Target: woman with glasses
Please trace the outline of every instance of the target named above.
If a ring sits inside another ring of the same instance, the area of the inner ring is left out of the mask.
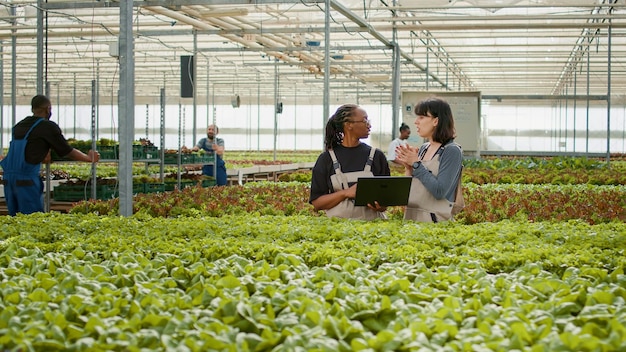
[[[318,210],[324,210],[329,217],[337,217],[369,220],[379,218],[385,218],[384,212],[387,208],[381,206],[376,202],[367,206],[354,206],[354,200],[356,193],[356,182],[359,177],[376,176],[390,176],[390,170],[384,152],[360,141],[369,136],[371,126],[366,111],[357,105],[347,104],[339,107],[335,113],[328,120],[325,129],[325,151],[319,155],[312,171],[311,189],[309,202]]]
[[[440,98],[432,97],[418,103],[414,109],[416,116],[415,123],[418,135],[428,141],[419,147],[405,146],[399,146],[396,150],[397,158],[405,167],[406,175],[413,177],[409,199],[404,218],[424,222],[436,222],[449,220],[464,207],[464,203],[460,183],[461,178],[463,154],[460,146],[453,141],[456,136],[453,116],[449,104]]]

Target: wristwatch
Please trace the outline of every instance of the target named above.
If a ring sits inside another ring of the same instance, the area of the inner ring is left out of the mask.
[[[421,161],[417,161],[413,163],[412,166],[413,170],[414,170],[418,169],[421,164]]]

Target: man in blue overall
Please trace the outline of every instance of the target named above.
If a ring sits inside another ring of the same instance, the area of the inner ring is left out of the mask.
[[[219,128],[215,125],[210,125],[207,129],[207,137],[199,140],[192,150],[197,151],[201,149],[208,153],[215,153],[215,163],[216,175],[214,176],[213,173],[214,165],[203,165],[202,174],[204,175],[215,177],[217,185],[220,186],[227,184],[227,177],[225,163],[222,158],[224,151],[224,139],[215,136],[219,133]]]
[[[27,214],[44,211],[43,198],[43,183],[40,176],[40,167],[42,162],[50,163],[50,147],[59,155],[74,160],[88,162],[99,162],[99,153],[91,150],[86,154],[70,146],[56,123],[50,120],[52,106],[50,100],[44,95],[35,95],[31,101],[31,110],[33,115],[25,118],[14,126],[12,133],[13,138],[6,156],[0,163],[3,170],[3,178],[4,192],[9,214],[13,216],[18,213]]]

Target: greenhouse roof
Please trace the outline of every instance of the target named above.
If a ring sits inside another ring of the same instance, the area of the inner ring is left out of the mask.
[[[132,17],[135,95],[137,103],[158,102],[162,87],[170,103],[180,102],[181,56],[196,55],[196,96],[199,100],[231,103],[234,96],[240,95],[242,103],[256,104],[261,99],[296,99],[300,102],[320,103],[327,85],[330,101],[369,103],[390,103],[395,82],[401,90],[480,91],[486,99],[543,99],[554,96],[589,95],[592,99],[605,100],[609,91],[618,93],[611,96],[623,99],[626,91],[626,6],[622,0],[409,0],[383,1],[329,0],[330,11],[325,11],[326,1],[176,0],[134,1]],[[120,80],[120,2],[108,0],[0,0],[0,40],[2,59],[2,88],[6,103],[14,88],[17,102],[25,103],[37,91],[38,81],[47,82],[50,96],[66,103],[90,104],[94,80],[100,96],[114,103]],[[394,67],[399,68],[399,79],[394,80]],[[398,45],[399,58],[394,60],[394,47]]]

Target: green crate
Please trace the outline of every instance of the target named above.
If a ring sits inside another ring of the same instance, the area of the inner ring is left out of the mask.
[[[193,163],[194,158],[194,154],[182,154],[181,157],[181,163],[185,164],[192,163]]]
[[[133,194],[148,193],[152,193],[161,192],[165,191],[165,185],[162,183],[145,183],[135,182],[137,183],[133,183]]]
[[[178,183],[175,181],[171,182],[165,182],[164,185],[164,190],[167,191],[172,191],[176,189],[177,189]],[[182,180],[180,189],[182,189],[195,186],[198,183],[194,181],[188,181]]]
[[[97,146],[97,149],[100,154],[100,159],[107,160],[114,160],[119,159],[119,150],[118,146]]]
[[[165,190],[165,184],[163,183],[144,183],[143,186],[143,193],[153,193],[164,192]]]
[[[177,164],[178,162],[178,158],[177,154],[165,154],[164,157],[164,163],[167,164]]]
[[[132,156],[134,160],[137,160],[144,159],[145,154],[144,149],[145,146],[141,145],[132,145]]]
[[[144,183],[133,183],[133,194],[144,193]]]
[[[133,159],[145,160],[146,159],[158,159],[159,157],[159,151],[158,147],[154,146],[133,145]]]
[[[91,194],[92,190],[90,185],[85,186],[81,185],[65,185],[61,184],[53,188],[53,200],[58,201],[73,202],[91,199]],[[113,187],[109,185],[96,185],[96,199],[102,200],[114,198],[118,196],[117,190]]]
[[[178,153],[174,154],[165,154],[164,159],[164,163],[167,164],[177,164],[178,162]],[[193,163],[194,158],[194,154],[181,154],[181,164],[186,164]]]
[[[214,179],[206,179],[201,181],[203,182],[201,183],[202,187],[211,187],[216,185],[216,180]]]
[[[193,163],[200,164],[205,164],[214,163],[215,161],[215,155],[213,154],[205,154],[201,155],[195,154],[194,155]]]

